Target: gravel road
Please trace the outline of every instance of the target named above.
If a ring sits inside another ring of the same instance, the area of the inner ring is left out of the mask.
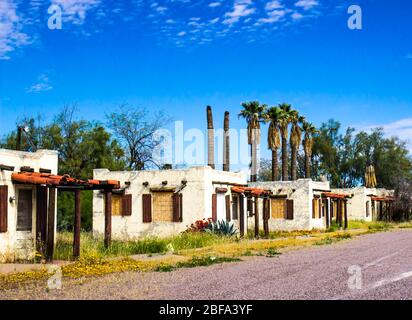
[[[248,258],[241,262],[190,269],[182,269],[166,273],[126,273],[109,275],[95,279],[89,279],[82,282],[76,281],[64,282],[62,290],[47,291],[41,287],[34,287],[0,292],[0,299],[162,299],[183,300],[200,299],[227,299],[231,300],[252,299],[412,299],[412,230],[400,230],[391,232],[371,234],[331,245],[314,247],[288,252],[273,258],[259,257]],[[359,274],[360,270],[361,277],[356,278],[362,282],[350,281],[352,285],[361,285],[361,287],[349,289],[348,280],[354,273]],[[352,273],[347,272],[352,265]]]

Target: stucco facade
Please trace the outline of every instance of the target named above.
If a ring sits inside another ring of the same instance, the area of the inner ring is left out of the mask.
[[[226,197],[231,195],[231,186],[238,185],[246,185],[247,181],[245,173],[239,173],[219,171],[206,166],[180,170],[163,170],[128,172],[112,172],[106,169],[94,169],[94,179],[104,180],[111,179],[119,180],[124,193],[131,196],[131,214],[127,216],[117,215],[112,215],[112,238],[123,239],[145,237],[150,236],[163,237],[177,234],[185,230],[195,221],[212,217],[213,194],[216,198],[216,213],[218,221],[226,218]],[[93,200],[93,234],[98,235],[104,233],[104,194],[95,190]],[[165,217],[165,212],[173,210],[171,202],[166,200],[162,193],[168,193],[167,197],[171,197],[175,194],[181,194],[181,217],[179,221],[173,222],[173,215],[171,211],[169,218]],[[151,208],[149,220],[144,215],[145,206]],[[144,200],[150,202],[145,204]]]
[[[361,187],[341,189],[333,189],[332,192],[335,192],[349,195],[348,204],[348,216],[349,220],[361,220],[369,222],[377,219],[376,209],[376,203],[373,199],[376,197],[394,197],[394,190],[389,190],[377,188],[367,188],[363,186]]]
[[[330,187],[329,182],[316,182],[309,179],[301,179],[296,181],[261,182],[249,183],[249,186],[256,188],[271,190],[273,194],[271,201],[272,202],[283,197],[287,200],[293,200],[293,219],[287,219],[284,217],[274,217],[273,212],[273,204],[270,207],[269,231],[288,231],[301,230],[324,229],[326,225],[324,217],[320,218],[319,217],[313,218],[313,200],[315,196],[321,197],[322,192],[330,192]],[[263,200],[259,200],[259,221],[263,221]],[[248,221],[249,229],[253,229],[255,221],[254,217],[249,217]],[[263,228],[263,223],[260,223],[260,228]]]
[[[18,259],[29,259],[34,257],[35,250],[37,187],[29,185],[21,185],[13,183],[11,177],[12,173],[21,171],[25,167],[31,168],[36,172],[43,170],[52,171],[50,172],[57,175],[58,165],[58,153],[54,151],[44,150],[39,150],[33,153],[2,149],[0,149],[0,165],[5,166],[14,167],[14,170],[4,169],[0,171],[0,185],[3,189],[2,210],[6,210],[7,215],[5,232],[0,232],[0,261],[10,261]]]

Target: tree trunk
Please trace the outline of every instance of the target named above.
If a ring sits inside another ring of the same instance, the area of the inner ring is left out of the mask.
[[[252,160],[251,158],[252,163],[251,170],[251,182],[256,182],[257,180],[257,144],[254,140],[251,146],[251,154]]]
[[[214,130],[213,121],[212,110],[210,106],[208,106],[207,109],[207,118],[208,138],[208,165],[213,169],[215,169],[214,156]]]
[[[296,181],[297,179],[297,150],[296,146],[291,146],[291,175],[292,181]]]
[[[230,171],[230,143],[229,124],[229,116],[230,116],[229,112],[225,112],[224,125],[224,139],[223,143],[224,147],[223,153],[224,151],[223,171]]]
[[[272,150],[272,181],[278,181],[279,179],[278,175],[279,177],[278,170],[279,172],[278,155],[278,150],[276,149],[274,150]]]
[[[310,159],[310,158],[306,152],[305,153],[305,177],[306,179],[310,179],[311,177]]]
[[[288,181],[288,166],[287,149],[287,141],[286,137],[282,137],[282,180],[284,181]]]

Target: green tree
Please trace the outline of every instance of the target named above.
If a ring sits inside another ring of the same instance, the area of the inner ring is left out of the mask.
[[[48,124],[44,125],[32,118],[23,119],[18,125],[27,129],[22,138],[22,151],[34,151],[38,149],[49,149],[58,151],[59,159],[59,174],[66,174],[78,178],[92,178],[94,168],[107,168],[111,170],[121,170],[125,169],[124,153],[117,141],[113,139],[103,126],[99,123],[75,118],[75,106],[67,106]],[[73,227],[74,205],[74,198],[71,192],[58,192],[58,229],[69,229]],[[82,196],[82,227],[86,230],[91,230],[92,224],[92,191],[83,191]],[[14,149],[17,136],[17,132],[13,131],[5,137],[0,144],[2,148]]]
[[[143,170],[152,167],[161,168],[162,164],[156,162],[153,152],[154,149],[162,143],[154,138],[154,133],[172,120],[162,111],[149,113],[146,109],[132,106],[127,104],[122,104],[117,111],[106,115],[107,121],[107,125],[111,130],[122,146],[126,151],[125,155],[127,162],[127,166],[129,170]]]

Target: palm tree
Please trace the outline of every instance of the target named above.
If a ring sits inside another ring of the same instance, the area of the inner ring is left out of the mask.
[[[266,116],[268,121],[270,121],[268,132],[268,147],[272,152],[272,181],[276,181],[279,180],[278,173],[278,151],[281,145],[279,129],[279,120],[281,116],[281,109],[278,107],[271,107],[267,112]]]
[[[291,130],[290,138],[291,156],[291,175],[292,181],[297,181],[297,153],[302,140],[302,130],[299,124],[303,123],[306,119],[302,116],[300,116],[298,111],[292,110],[290,113],[290,120],[292,125]]]
[[[317,133],[319,132],[313,124],[305,121],[303,121],[302,130],[303,128],[304,136],[303,144],[305,156],[305,178],[309,179],[310,177],[311,179],[311,162],[313,143],[313,136]]]
[[[288,157],[287,150],[288,128],[290,121],[292,108],[290,104],[289,104],[284,103],[279,105],[280,110],[281,108],[281,113],[279,119],[279,127],[281,136],[282,144],[282,180],[287,182],[288,178],[288,160],[287,155]]]
[[[248,143],[251,147],[251,156],[252,160],[251,169],[251,181],[253,182],[257,181],[257,170],[258,164],[257,149],[260,142],[260,122],[264,121],[265,115],[266,105],[262,105],[257,101],[253,101],[251,102],[245,102],[240,105],[244,108],[239,114],[239,117],[245,118],[247,122],[248,138]]]
[[[209,106],[207,106],[207,119],[208,139],[208,165],[214,169],[215,169],[214,156],[214,132],[213,119],[212,108]]]

